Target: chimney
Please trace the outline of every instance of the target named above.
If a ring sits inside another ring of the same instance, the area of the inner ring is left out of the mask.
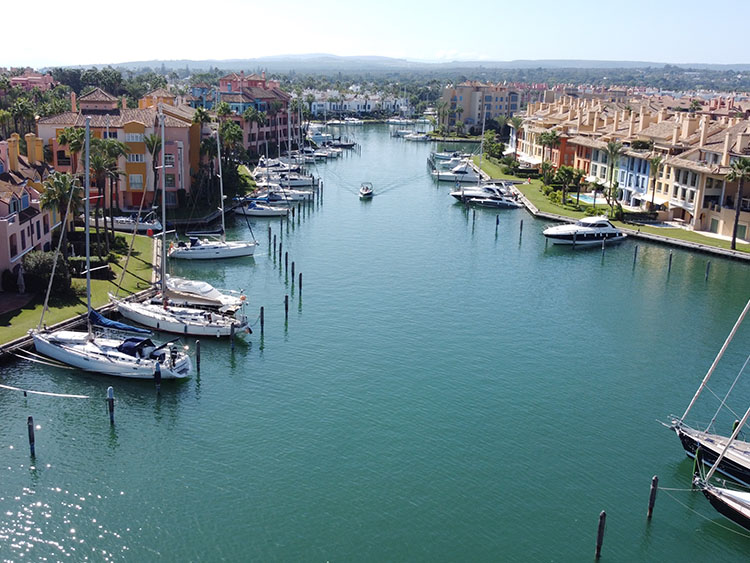
[[[635,127],[635,116],[634,112],[630,111],[630,117],[628,127],[628,137],[632,137],[634,133]]]
[[[660,123],[665,120],[665,113],[666,113],[664,108],[661,108],[658,113],[657,116],[657,123]]]
[[[77,106],[76,100],[76,96],[75,92],[71,92],[71,97],[70,95],[71,103],[71,111],[76,112],[78,111]]]
[[[615,111],[613,120],[614,118],[613,132],[616,134],[619,124],[619,112]]]
[[[730,134],[728,131],[725,135],[725,139],[722,157],[721,164],[723,166],[729,166],[730,158],[729,152],[730,140]]]
[[[701,131],[700,138],[699,147],[704,147],[706,142],[708,126],[707,124],[708,120],[707,116],[703,116],[705,117],[701,121]]]
[[[17,133],[13,133],[8,141],[8,153],[9,167],[11,171],[17,172],[19,168],[18,163],[19,145],[20,137]]]
[[[45,160],[44,159],[44,155],[43,140],[39,137],[35,137],[35,151],[36,159],[38,163],[43,164]]]
[[[27,147],[27,158],[30,165],[36,164],[37,160],[36,154],[35,133],[28,133],[24,135]]]
[[[748,142],[750,141],[750,136],[745,131],[738,133],[736,143],[735,152],[743,154],[745,150],[748,146]]]
[[[672,139],[672,145],[676,145],[678,140],[680,128],[678,122],[676,121],[674,125]]]
[[[592,125],[592,132],[596,133],[598,127],[599,117],[599,111],[595,111],[594,114]]]
[[[122,110],[127,109],[127,98],[124,94],[122,97]]]
[[[686,138],[690,136],[697,130],[698,126],[698,117],[691,115],[684,119],[682,125],[682,139]]]

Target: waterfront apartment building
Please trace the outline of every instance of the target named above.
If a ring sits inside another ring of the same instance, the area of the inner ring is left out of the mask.
[[[539,166],[544,159],[554,166],[569,165],[584,171],[587,184],[593,189],[609,189],[610,167],[614,166],[616,197],[623,205],[657,211],[660,219],[680,222],[690,229],[732,236],[736,211],[739,206],[738,240],[750,241],[750,192],[738,199],[739,183],[726,180],[733,162],[750,154],[750,122],[741,111],[734,117],[717,114],[669,110],[672,101],[658,96],[627,101],[605,102],[601,100],[563,96],[550,103],[538,102],[529,104],[522,126],[515,130],[512,126],[509,146],[514,147],[517,140],[519,160],[529,166]],[[622,149],[613,163],[607,149],[610,142],[620,143]],[[551,131],[557,132],[557,146],[545,146],[543,134]],[[652,172],[652,159],[661,156],[661,165]],[[714,102],[713,111],[720,104]]]
[[[27,157],[19,153],[20,141],[19,135],[15,133],[7,141],[0,141],[0,271],[10,270],[16,273],[24,255],[33,250],[50,250],[52,230],[60,223],[56,210],[46,210],[41,207],[40,196],[44,188],[41,181],[49,175],[51,168],[44,163],[41,140],[31,133],[25,136],[27,147]]]
[[[178,205],[178,191],[190,192],[193,173],[197,172],[199,161],[200,139],[200,124],[192,124],[192,113],[163,103],[165,96],[151,93],[140,100],[138,109],[128,108],[125,99],[120,100],[98,88],[76,100],[75,94],[70,95],[72,111],[40,119],[37,124],[37,134],[52,150],[52,165],[57,171],[72,172],[81,169],[82,164],[69,152],[69,147],[60,145],[57,137],[67,127],[84,127],[88,116],[92,136],[98,138],[114,138],[126,144],[130,150],[126,157],[121,157],[118,167],[123,173],[118,185],[114,205],[122,209],[136,209],[140,206],[148,207],[156,201],[154,189],[154,157],[160,160],[160,154],[151,155],[147,148],[145,140],[148,135],[160,135],[158,116],[158,105],[161,100],[165,117],[166,205],[171,208]],[[110,206],[110,190],[96,184],[96,180],[92,178],[92,194],[105,196],[105,206]]]
[[[521,105],[521,92],[503,84],[482,83],[475,81],[468,81],[460,84],[446,87],[441,98],[448,110],[440,117],[440,125],[454,128],[461,121],[469,132],[477,133],[481,128],[483,119],[487,120],[502,116],[510,117],[519,112]]]

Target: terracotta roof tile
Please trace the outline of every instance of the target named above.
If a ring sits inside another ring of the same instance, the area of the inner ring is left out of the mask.
[[[92,91],[80,97],[79,101],[101,102],[105,101],[109,102],[114,101],[118,101],[118,99],[110,94],[97,87]]]

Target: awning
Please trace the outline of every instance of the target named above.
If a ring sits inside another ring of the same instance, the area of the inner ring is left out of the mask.
[[[509,155],[514,154],[515,151],[514,148],[507,148],[502,154],[505,156]]]
[[[665,196],[657,193],[653,195],[654,205],[661,205],[665,204],[669,202],[669,196]],[[649,192],[644,194],[642,198],[645,201],[651,203],[652,194],[653,193]]]
[[[524,155],[520,153],[518,157],[519,161],[534,165],[541,164],[543,160],[537,157]]]

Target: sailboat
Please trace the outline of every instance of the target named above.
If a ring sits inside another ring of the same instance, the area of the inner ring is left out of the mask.
[[[92,372],[113,376],[143,379],[153,379],[158,368],[163,379],[178,379],[188,377],[192,366],[189,356],[179,349],[173,341],[158,346],[149,338],[144,335],[150,331],[118,323],[108,322],[91,308],[90,250],[89,229],[89,173],[90,118],[86,117],[85,153],[86,162],[85,175],[85,220],[87,303],[87,331],[58,330],[52,331],[41,328],[49,296],[49,288],[39,326],[31,332],[36,351],[65,365]],[[94,324],[108,329],[142,335],[122,338],[113,334],[94,334]]]
[[[735,440],[750,415],[750,407],[745,414],[726,443],[720,454],[711,467],[705,477],[701,476],[699,470],[694,479],[694,485],[698,486],[714,508],[721,514],[750,531],[750,492],[717,486],[710,482],[711,478],[718,469],[726,456],[730,451]]]
[[[221,151],[218,127],[216,131],[217,149],[217,156],[219,164],[220,203],[221,231],[210,231],[186,233],[189,238],[189,244],[181,241],[176,245],[169,245],[168,257],[178,259],[205,259],[228,258],[250,256],[254,254],[255,249],[259,244],[255,241],[226,241],[226,234],[224,208],[223,175],[221,168]]]
[[[157,330],[195,336],[231,336],[251,333],[245,314],[232,316],[188,306],[177,306],[170,302],[166,271],[166,235],[162,231],[162,245],[160,261],[160,282],[162,299],[160,303],[147,302],[141,303],[117,299],[110,294],[110,299],[117,304],[118,310],[125,318]],[[161,177],[162,201],[166,201],[165,173]],[[164,148],[164,117],[160,111],[162,143]],[[162,222],[165,223],[165,205],[162,205]],[[163,148],[161,167],[166,168]]]
[[[694,459],[696,455],[696,450],[700,448],[700,459],[703,464],[710,466],[721,458],[716,470],[747,486],[750,486],[750,442],[728,438],[710,431],[716,418],[716,414],[704,431],[690,427],[684,421],[707,384],[723,355],[750,309],[749,299],[742,312],[709,369],[689,405],[681,417],[673,418],[669,427],[676,432],[687,455]],[[726,396],[719,407],[721,408],[726,401]],[[720,454],[725,450],[724,456]]]

